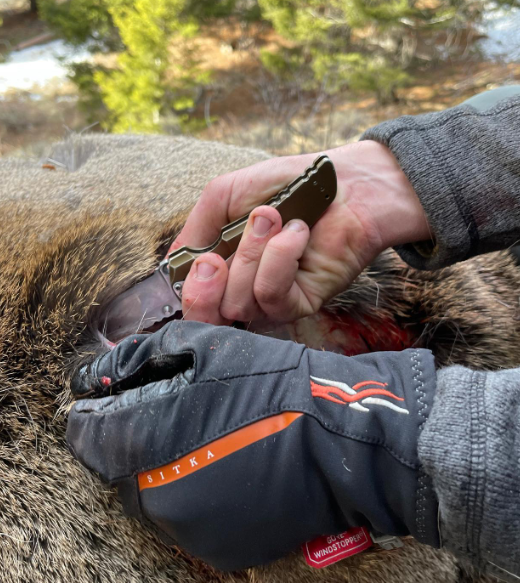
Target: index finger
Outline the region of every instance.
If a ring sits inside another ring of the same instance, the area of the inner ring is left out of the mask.
[[[257,206],[263,203],[291,182],[309,166],[315,158],[315,154],[275,158],[217,177],[207,184],[181,232],[169,249],[168,254],[184,245],[194,248],[200,248],[212,244],[218,237],[223,226],[245,215]]]

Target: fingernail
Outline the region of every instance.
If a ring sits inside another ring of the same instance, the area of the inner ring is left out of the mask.
[[[265,236],[269,231],[273,225],[273,222],[265,217],[261,216],[256,216],[253,223],[253,231],[256,236]]]
[[[284,229],[289,230],[295,231],[299,231],[303,230],[303,226],[300,220],[293,220],[289,222],[284,226]]]
[[[196,271],[196,275],[198,279],[210,279],[214,275],[217,270],[215,266],[209,263],[205,262],[201,262],[197,264]]]

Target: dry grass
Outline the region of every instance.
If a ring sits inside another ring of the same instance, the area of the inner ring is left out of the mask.
[[[208,127],[200,133],[200,137],[236,145],[262,148],[279,155],[295,154],[331,148],[357,139],[364,130],[382,121],[404,115],[412,115],[445,109],[456,105],[476,94],[506,84],[520,83],[520,63],[493,63],[468,60],[459,64],[441,63],[436,67],[415,71],[415,85],[398,91],[399,101],[385,106],[379,104],[375,98],[369,95],[343,95],[332,99],[319,94],[305,95],[296,87],[291,90],[277,86],[273,81],[256,79],[233,89],[225,96],[211,100],[211,111],[219,112],[215,121],[208,115]]]
[[[77,110],[75,96],[64,95],[36,96],[23,92],[18,91],[7,94],[0,103],[0,156],[9,155],[27,155],[39,157],[46,154],[50,143],[62,138],[73,129],[77,130],[86,125],[82,114]]]
[[[336,111],[331,108],[312,117],[302,115],[296,116],[284,123],[279,123],[271,117],[267,116],[263,119],[246,122],[230,113],[199,135],[205,139],[215,140],[234,145],[264,149],[278,155],[290,155],[323,150],[344,144],[357,138],[370,124],[366,115],[352,111]]]

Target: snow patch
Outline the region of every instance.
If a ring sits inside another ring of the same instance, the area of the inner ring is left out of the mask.
[[[65,82],[68,70],[67,65],[71,63],[86,61],[91,58],[90,53],[84,48],[73,50],[61,40],[56,40],[46,44],[33,46],[17,51],[12,52],[5,63],[0,64],[0,93],[6,93],[9,89],[30,90],[44,86],[51,81],[61,83]]]

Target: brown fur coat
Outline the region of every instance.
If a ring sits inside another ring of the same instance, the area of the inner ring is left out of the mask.
[[[50,170],[35,161],[0,160],[0,580],[4,583],[72,582],[79,583],[172,581],[182,583],[222,582],[277,583],[416,583],[485,581],[469,574],[451,555],[407,541],[402,550],[367,552],[320,571],[309,568],[299,552],[270,566],[233,574],[220,574],[176,549],[167,548],[136,522],[125,518],[116,496],[74,461],[67,449],[64,438],[67,409],[71,399],[68,387],[70,374],[79,361],[101,349],[91,330],[102,308],[109,300],[151,269],[205,183],[214,176],[269,157],[263,152],[180,138],[89,136],[72,138],[56,147],[50,157],[64,165]],[[520,365],[519,309],[518,294],[520,272],[507,252],[485,256],[430,275],[409,270],[392,252],[387,252],[329,307],[333,318],[349,317],[369,332],[371,350],[385,348],[393,325],[415,344],[432,348],[440,366],[457,363],[493,369]]]

